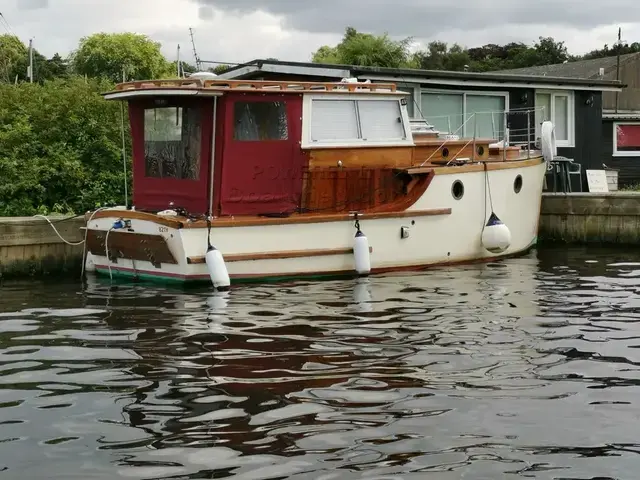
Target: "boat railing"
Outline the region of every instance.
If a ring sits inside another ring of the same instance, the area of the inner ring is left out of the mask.
[[[183,79],[151,80],[133,81],[118,84],[114,90],[121,91],[149,89],[177,88],[200,89],[256,91],[292,91],[301,92],[318,91],[341,92],[361,92],[392,93],[396,92],[396,85],[392,83],[338,82],[311,82],[248,80],[234,80],[187,78]]]
[[[458,147],[460,140],[467,140],[450,159],[447,164],[457,160],[462,153],[469,145],[473,144],[471,161],[475,161],[476,141],[481,140],[485,143],[488,139],[494,141],[489,145],[502,149],[503,157],[506,158],[507,147],[526,147],[528,159],[531,155],[532,145],[537,144],[535,120],[531,119],[537,117],[537,112],[541,113],[540,117],[545,118],[544,112],[545,106],[539,107],[530,107],[505,110],[436,116],[424,116],[423,119],[428,125],[433,126],[442,142],[420,166],[425,166],[441,149],[455,141]],[[526,127],[508,128],[509,119],[515,116],[526,116]]]

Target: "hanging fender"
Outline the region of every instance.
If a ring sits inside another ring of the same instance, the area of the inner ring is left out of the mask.
[[[355,268],[356,272],[360,275],[368,275],[371,270],[371,264],[369,244],[368,239],[361,230],[360,227],[359,221],[356,213],[355,225],[356,231],[353,248]]]
[[[482,244],[485,249],[492,253],[501,253],[507,250],[511,244],[511,233],[507,226],[498,218],[496,214],[492,212],[489,219],[482,232],[481,239]]]

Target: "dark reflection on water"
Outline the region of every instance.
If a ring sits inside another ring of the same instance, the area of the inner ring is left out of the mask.
[[[640,395],[640,252],[574,249],[545,249],[526,257],[493,264],[433,270],[428,273],[333,282],[298,282],[237,288],[226,294],[135,286],[111,289],[107,283],[91,281],[84,293],[76,284],[11,283],[0,289],[0,476],[19,479],[202,479],[206,478],[263,479],[476,479],[521,478],[552,479],[639,478],[640,467],[637,400]]]

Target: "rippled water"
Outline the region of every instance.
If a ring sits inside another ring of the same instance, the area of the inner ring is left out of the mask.
[[[433,270],[427,273],[332,282],[299,282],[241,287],[226,293],[121,285],[114,289],[106,282],[93,280],[84,289],[77,283],[10,283],[0,288],[0,477],[22,479],[317,479],[475,479],[526,478],[547,479],[640,478],[637,401],[640,397],[640,252],[549,248],[525,257],[486,265]]]

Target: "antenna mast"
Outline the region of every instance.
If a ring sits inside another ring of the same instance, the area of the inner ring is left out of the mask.
[[[619,27],[618,34],[618,38],[616,44],[617,51],[616,74],[616,80],[620,81],[619,80],[620,74],[620,58],[622,46],[621,33],[621,27]],[[616,92],[615,101],[615,112],[618,113],[619,105],[619,92]]]
[[[201,62],[199,57],[198,56],[196,49],[193,33],[193,29],[190,27],[189,29],[193,51],[194,57],[195,57],[196,67],[198,71],[201,71]]]
[[[29,50],[28,48],[29,55],[29,64],[27,72],[28,72],[28,76],[30,83],[33,83],[34,72],[33,71],[33,39],[29,39]]]
[[[181,66],[180,53],[180,46],[178,43],[177,48],[177,72],[178,78],[182,78]]]

